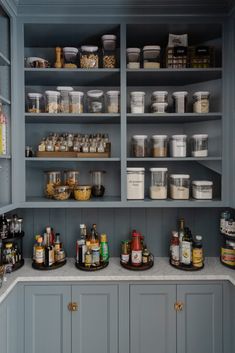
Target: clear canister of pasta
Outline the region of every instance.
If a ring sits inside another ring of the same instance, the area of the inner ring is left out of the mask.
[[[42,111],[42,94],[38,93],[28,93],[28,112],[31,113],[41,113]]]
[[[71,91],[73,92],[69,92],[69,112],[72,113],[77,113],[79,114],[84,112],[84,93],[80,91]]]
[[[60,112],[63,113],[69,113],[69,92],[72,92],[73,90],[73,88],[71,87],[63,86],[59,86],[55,89],[60,92]]]
[[[60,111],[60,92],[56,91],[47,90],[46,92],[45,90],[46,102],[46,113],[59,113]]]

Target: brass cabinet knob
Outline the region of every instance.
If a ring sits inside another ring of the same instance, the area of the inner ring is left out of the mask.
[[[72,312],[78,311],[78,303],[74,302],[72,302],[68,304],[68,310]]]
[[[181,302],[176,302],[174,305],[175,312],[176,310],[178,312],[183,310],[183,308],[184,304]]]

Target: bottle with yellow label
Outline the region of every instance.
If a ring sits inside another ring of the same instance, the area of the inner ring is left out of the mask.
[[[202,236],[198,235],[195,237],[195,241],[193,244],[192,258],[192,262],[193,266],[198,268],[202,268],[204,263],[203,249],[202,244]]]

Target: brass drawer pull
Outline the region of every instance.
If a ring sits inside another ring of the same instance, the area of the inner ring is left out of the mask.
[[[68,310],[72,312],[78,311],[78,303],[74,302],[72,302],[68,304]]]
[[[175,312],[176,310],[178,312],[183,310],[183,308],[184,304],[181,302],[176,302],[174,305]]]

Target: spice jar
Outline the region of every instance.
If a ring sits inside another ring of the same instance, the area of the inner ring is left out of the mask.
[[[150,168],[151,176],[150,196],[151,199],[166,199],[167,197],[167,175],[168,169],[166,168]]]
[[[144,192],[145,184],[144,186],[145,176],[145,168],[127,168],[127,199],[130,200],[139,200],[144,199]]]
[[[120,111],[120,91],[107,91],[106,93],[106,97],[107,101],[106,104],[107,104],[107,108],[106,109],[108,113],[112,114],[119,113]]]
[[[108,34],[102,36],[103,50],[103,68],[111,68],[111,69],[116,67],[116,60],[117,62],[116,53],[116,35]]]
[[[157,45],[151,45],[149,46],[144,46],[143,49],[143,64],[144,68],[151,69],[159,69],[160,67],[160,55],[161,47]]]
[[[187,155],[187,135],[174,135],[171,137],[170,146],[170,156],[173,157],[186,157]]]
[[[213,195],[213,182],[211,181],[192,181],[192,194],[193,198],[202,200],[204,199],[208,200],[212,199]]]
[[[152,103],[167,103],[168,99],[168,92],[166,91],[154,91],[152,94],[152,95],[151,99]]]
[[[134,135],[132,138],[132,151],[133,157],[147,157],[147,140],[148,136],[146,135]]]
[[[96,46],[84,45],[86,46],[81,46],[80,66],[80,67],[85,69],[94,68],[98,68],[99,64],[98,47]]]
[[[186,174],[174,174],[170,175],[170,197],[173,199],[184,200],[189,199],[189,192],[190,180],[190,176]]]
[[[54,189],[54,194],[53,196],[55,200],[62,201],[69,199],[69,198],[71,194],[71,190],[69,186],[64,186],[64,185],[62,186],[56,186]]]
[[[145,112],[145,92],[140,91],[136,91],[134,92],[130,92],[130,99],[131,113],[136,114],[141,114]]]
[[[138,48],[127,48],[126,53],[127,51],[127,68],[130,69],[139,69],[140,67],[140,51],[142,51]]]
[[[192,135],[191,140],[191,153],[192,157],[207,157],[208,155],[208,134],[199,134],[195,135]]]
[[[56,91],[52,91],[49,90],[45,91],[46,99],[46,113],[59,113],[60,111],[60,103],[59,105],[60,97],[60,92]]]
[[[193,96],[194,103],[193,104],[193,109],[194,113],[202,113],[204,114],[209,113],[209,101],[210,93],[208,92],[195,92]]]
[[[174,102],[174,112],[177,113],[185,113],[187,110],[187,98],[188,92],[184,91],[180,91],[178,92],[174,92],[172,95]]]
[[[160,113],[158,114],[166,113],[168,105],[168,103],[153,103],[151,107],[152,111],[152,113]]]
[[[91,171],[92,187],[92,195],[95,197],[103,197],[103,196],[105,192],[104,181],[103,183],[104,174],[107,172],[103,171]]]
[[[73,91],[73,87],[59,86],[55,89],[60,92],[60,112],[63,113],[69,113],[69,92]]]
[[[28,112],[31,113],[41,113],[42,111],[42,94],[38,93],[28,93]]]
[[[60,171],[47,171],[46,173],[45,171],[46,177],[45,195],[45,196],[49,198],[53,198],[54,197],[55,189],[56,186],[60,186],[62,182],[61,173]]]
[[[166,135],[153,135],[152,138],[152,156],[155,157],[167,157],[167,146],[168,136]]]
[[[103,112],[104,100],[104,92],[101,90],[91,90],[87,92],[88,102],[88,112],[91,113],[101,113]]]
[[[79,114],[84,112],[84,93],[79,91],[71,91],[73,92],[69,92],[69,112],[71,113],[75,113]]]

